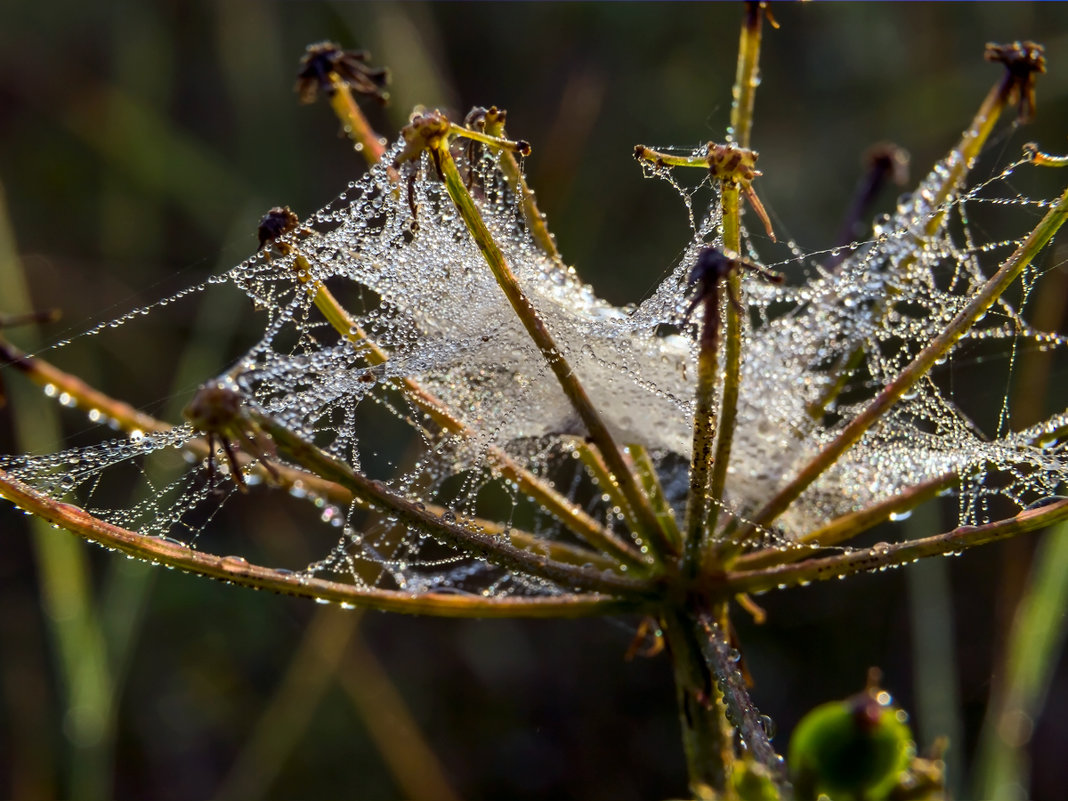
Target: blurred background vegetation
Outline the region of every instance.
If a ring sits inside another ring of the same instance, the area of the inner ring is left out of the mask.
[[[364,169],[325,104],[302,108],[291,88],[304,45],[324,39],[368,49],[393,71],[392,104],[368,110],[373,124],[391,138],[417,102],[461,114],[475,104],[507,107],[510,133],[535,145],[526,168],[566,258],[613,303],[638,302],[672,266],[688,238],[681,202],[665,184],[644,181],[630,154],[634,144],[690,146],[722,135],[728,118],[741,8],[734,4],[391,4],[119,1],[102,4],[8,0],[0,27],[0,181],[31,298],[0,297],[0,311],[60,307],[65,318],[42,333],[46,344],[79,332],[223,271],[254,251],[257,219],[273,204],[288,204],[304,216],[329,201]],[[623,661],[635,622],[453,622],[368,614],[361,619],[304,602],[237,589],[120,560],[54,532],[36,532],[6,504],[0,510],[0,796],[14,798],[401,797],[463,798],[655,798],[683,792],[685,776],[667,659]],[[991,164],[1012,160],[1029,138],[1053,152],[1064,151],[1068,67],[1068,5],[996,4],[776,5],[781,31],[767,31],[753,142],[765,174],[757,186],[780,234],[808,250],[831,246],[860,174],[861,154],[875,141],[891,139],[912,152],[914,179],[950,147],[1000,72],[981,60],[984,42],[1031,38],[1046,44],[1050,72],[1038,81],[1038,119],[1020,133],[994,141]],[[1035,540],[981,549],[961,559],[764,598],[771,620],[760,628],[740,619],[757,704],[779,723],[779,746],[805,709],[859,690],[869,665],[883,667],[886,684],[913,716],[922,745],[947,732],[958,797],[969,797],[981,724]],[[216,290],[47,355],[91,382],[156,414],[175,417],[199,382],[223,370],[256,336],[261,320],[234,291]],[[1060,798],[1068,784],[1068,668],[1054,669],[1044,712],[1033,721],[1030,798]],[[85,416],[65,410],[49,433],[50,404],[5,370],[11,404],[0,415],[0,450],[56,449],[83,436]],[[321,535],[266,507],[223,519],[232,543],[244,542],[275,564],[298,568],[326,553]],[[877,536],[917,536],[954,524],[936,508]],[[1047,410],[1064,407],[1064,374],[1052,374]],[[1006,384],[973,387],[995,411]],[[0,262],[9,282],[18,265],[9,257]],[[30,332],[10,336],[30,347]]]

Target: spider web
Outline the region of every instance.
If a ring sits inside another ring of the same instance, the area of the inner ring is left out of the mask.
[[[497,522],[502,537],[515,527],[546,541],[579,544],[572,534],[500,469],[502,458],[512,460],[624,540],[632,542],[621,511],[578,458],[586,431],[506,300],[427,158],[388,169],[404,143],[398,142],[378,165],[281,242],[209,282],[237,287],[266,317],[261,339],[217,383],[240,393],[246,403],[407,500],[441,509],[444,520],[475,517]],[[1007,186],[1018,163],[936,208],[933,199],[955,163],[945,160],[831,270],[797,248],[773,267],[790,276],[783,286],[745,277],[744,361],[737,427],[723,508],[745,519],[810,460],[953,318],[1028,233],[1049,202],[1024,198]],[[687,189],[669,170],[647,167],[648,174],[669,180],[686,204],[693,235],[674,271],[637,307],[617,308],[603,301],[570,269],[543,254],[526,229],[518,199],[491,150],[477,148],[456,154],[481,214],[526,294],[620,444],[641,444],[652,455],[667,497],[680,521],[687,487],[696,357],[696,327],[685,315],[690,299],[689,274],[700,249],[717,242],[718,198],[708,181]],[[891,498],[910,486],[951,473],[960,475],[960,522],[986,522],[994,498],[1015,510],[1057,493],[1065,473],[1065,447],[1042,435],[1068,423],[1063,413],[1034,429],[989,436],[968,417],[936,373],[925,379],[795,502],[764,539],[782,547],[835,518]],[[188,425],[115,439],[100,411],[92,412],[105,437],[100,443],[48,455],[0,457],[0,467],[41,491],[79,504],[110,523],[214,551],[213,526],[221,507],[240,498],[220,451],[209,461],[191,455],[198,434]],[[297,481],[287,493],[311,508],[327,535],[321,559],[291,567],[374,586],[501,595],[554,593],[556,586],[458,552],[389,515]],[[953,354],[974,346],[1064,348],[1064,338],[1032,329],[1019,309],[1002,298]],[[1000,218],[1016,211],[1019,231],[1006,237],[981,238],[969,219],[972,210],[995,206]],[[329,287],[347,308],[354,327],[343,337],[314,306],[318,285]],[[114,503],[109,488],[137,480],[147,488],[136,500]],[[830,404],[820,403],[852,355],[859,365]],[[246,470],[251,500],[273,490],[269,474]],[[452,415],[459,425],[443,425],[412,392],[414,387]],[[1026,273],[1018,305],[1024,305],[1038,273]],[[920,232],[941,214],[934,235]],[[750,257],[759,259],[753,240],[745,238]],[[139,318],[140,309],[115,322]]]

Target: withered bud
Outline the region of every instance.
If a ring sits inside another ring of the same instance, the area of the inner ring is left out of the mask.
[[[1005,44],[987,43],[984,55],[986,60],[1004,64],[1007,70],[1006,80],[1003,85],[1002,92],[1007,103],[1017,105],[1018,113],[1021,122],[1028,122],[1033,118],[1036,109],[1035,96],[1035,75],[1046,72],[1043,45],[1028,40]]]
[[[876,180],[881,183],[884,179],[888,179],[897,186],[904,186],[909,181],[909,167],[910,157],[908,151],[891,142],[880,142],[873,145],[865,152],[863,160],[870,174],[877,176]]]
[[[320,89],[331,95],[334,90],[334,75],[338,78],[351,90],[357,93],[372,96],[381,104],[385,104],[390,97],[386,88],[391,79],[389,69],[372,67],[368,64],[370,53],[363,50],[342,50],[336,43],[325,41],[309,45],[301,59],[295,89],[299,94],[301,103],[313,103]]]
[[[288,206],[282,207],[276,207],[270,209],[261,219],[257,228],[260,250],[272,243],[279,238],[297,229],[300,221],[298,217]]]

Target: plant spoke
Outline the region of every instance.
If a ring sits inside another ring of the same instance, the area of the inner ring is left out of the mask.
[[[78,507],[55,500],[32,489],[0,470],[0,495],[22,509],[83,538],[150,563],[161,564],[211,578],[263,590],[335,603],[403,613],[449,617],[580,617],[635,610],[640,604],[609,595],[585,594],[565,594],[553,596],[495,598],[433,592],[419,594],[364,587],[326,580],[305,574],[259,566],[239,557],[207,554],[163,538],[139,534],[100,520]]]
[[[283,424],[265,415],[253,413],[256,424],[273,439],[280,452],[290,459],[322,477],[340,484],[351,490],[354,496],[375,508],[386,511],[408,525],[463,553],[506,569],[545,579],[563,588],[606,593],[635,598],[649,595],[651,587],[647,582],[623,577],[613,572],[555,562],[543,555],[520,549],[496,535],[477,529],[473,520],[458,517],[450,511],[440,516],[434,514],[422,503],[417,503],[394,493],[383,483],[367,477],[293,433]]]
[[[810,582],[844,577],[856,573],[877,571],[908,564],[921,558],[958,553],[968,548],[1038,530],[1068,517],[1068,500],[1060,500],[1047,506],[1023,511],[1014,517],[978,526],[963,526],[942,534],[896,544],[880,544],[869,548],[818,559],[811,559],[792,564],[764,569],[729,572],[714,592],[732,595],[739,592],[757,592],[806,584]]]

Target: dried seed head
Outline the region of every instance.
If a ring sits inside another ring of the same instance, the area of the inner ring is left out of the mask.
[[[716,179],[748,183],[763,174],[754,167],[759,154],[755,151],[729,144],[717,144],[710,141],[707,146],[708,150],[708,162],[711,175]]]
[[[335,91],[335,78],[339,80],[352,91],[373,97],[382,105],[390,99],[386,87],[390,81],[389,69],[372,67],[367,63],[370,59],[370,53],[362,50],[343,50],[335,43],[325,41],[308,46],[301,60],[295,88],[302,103],[313,103],[320,88],[329,95]]]
[[[401,129],[401,134],[407,144],[395,160],[394,167],[408,160],[416,159],[434,143],[447,135],[449,130],[449,121],[442,112],[436,110],[412,113],[408,124]]]
[[[903,186],[909,181],[909,169],[910,157],[908,151],[891,142],[880,142],[871,146],[864,154],[864,161],[869,172],[877,175],[880,183],[888,177],[896,186]]]
[[[1017,105],[1020,122],[1028,122],[1035,115],[1035,75],[1046,72],[1043,46],[1030,40],[1005,44],[987,43],[984,56],[986,60],[1004,64],[1007,70],[1006,80],[1002,89],[1006,102]]]
[[[280,207],[276,206],[270,209],[261,219],[257,228],[260,250],[272,243],[279,238],[297,229],[299,222],[299,218],[288,206]]]

